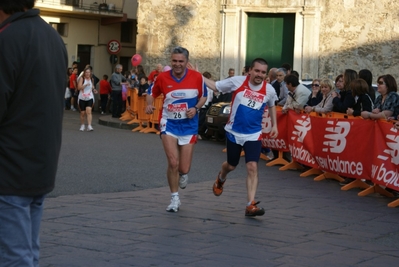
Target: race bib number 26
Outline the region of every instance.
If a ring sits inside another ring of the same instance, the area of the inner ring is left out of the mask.
[[[168,118],[171,119],[175,120],[186,119],[187,117],[186,113],[188,108],[187,103],[177,103],[175,104],[170,104],[167,106]]]
[[[261,108],[265,98],[265,95],[255,92],[251,90],[246,89],[243,94],[243,96],[240,104],[246,106],[250,108],[259,110]]]

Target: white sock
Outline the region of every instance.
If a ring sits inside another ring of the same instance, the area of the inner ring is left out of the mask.
[[[179,196],[178,192],[173,192],[175,193],[171,193],[171,196],[172,198],[177,197],[179,198]]]
[[[220,175],[219,173],[218,178],[220,182],[225,182],[226,178],[224,179],[222,179]]]

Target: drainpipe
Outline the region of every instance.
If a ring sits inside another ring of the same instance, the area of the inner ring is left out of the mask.
[[[222,0],[221,8],[220,12],[222,16],[222,21],[221,30],[222,28],[221,37],[221,60],[220,77],[221,78],[223,74],[224,69],[223,65],[225,60],[225,25],[226,15],[225,11],[227,3],[226,5],[227,0]]]

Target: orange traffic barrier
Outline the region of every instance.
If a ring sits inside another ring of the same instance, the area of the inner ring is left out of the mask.
[[[132,100],[134,92],[134,88],[129,88],[127,93],[126,106],[125,112],[121,114],[120,120],[121,120],[125,121],[130,120],[134,117],[134,113],[132,109]],[[129,100],[131,101],[128,101]]]
[[[149,114],[146,114],[145,109],[147,105],[146,98],[146,96],[138,96],[137,105],[137,117],[139,126],[135,128],[132,130],[133,132],[138,131],[145,129],[144,125],[148,126],[148,124],[150,116]]]
[[[153,105],[155,108],[149,118],[149,120],[146,128],[141,130],[140,132],[147,133],[153,133],[160,134],[160,131],[155,127],[158,123],[159,125],[159,117],[163,107],[163,95],[161,95],[154,100],[154,104]],[[151,124],[151,126],[148,125]]]

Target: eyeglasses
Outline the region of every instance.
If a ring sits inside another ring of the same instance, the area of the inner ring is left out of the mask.
[[[384,81],[378,81],[378,83],[377,81],[378,85],[382,85],[385,84]]]
[[[312,87],[319,87],[321,85],[317,84],[312,84]]]

